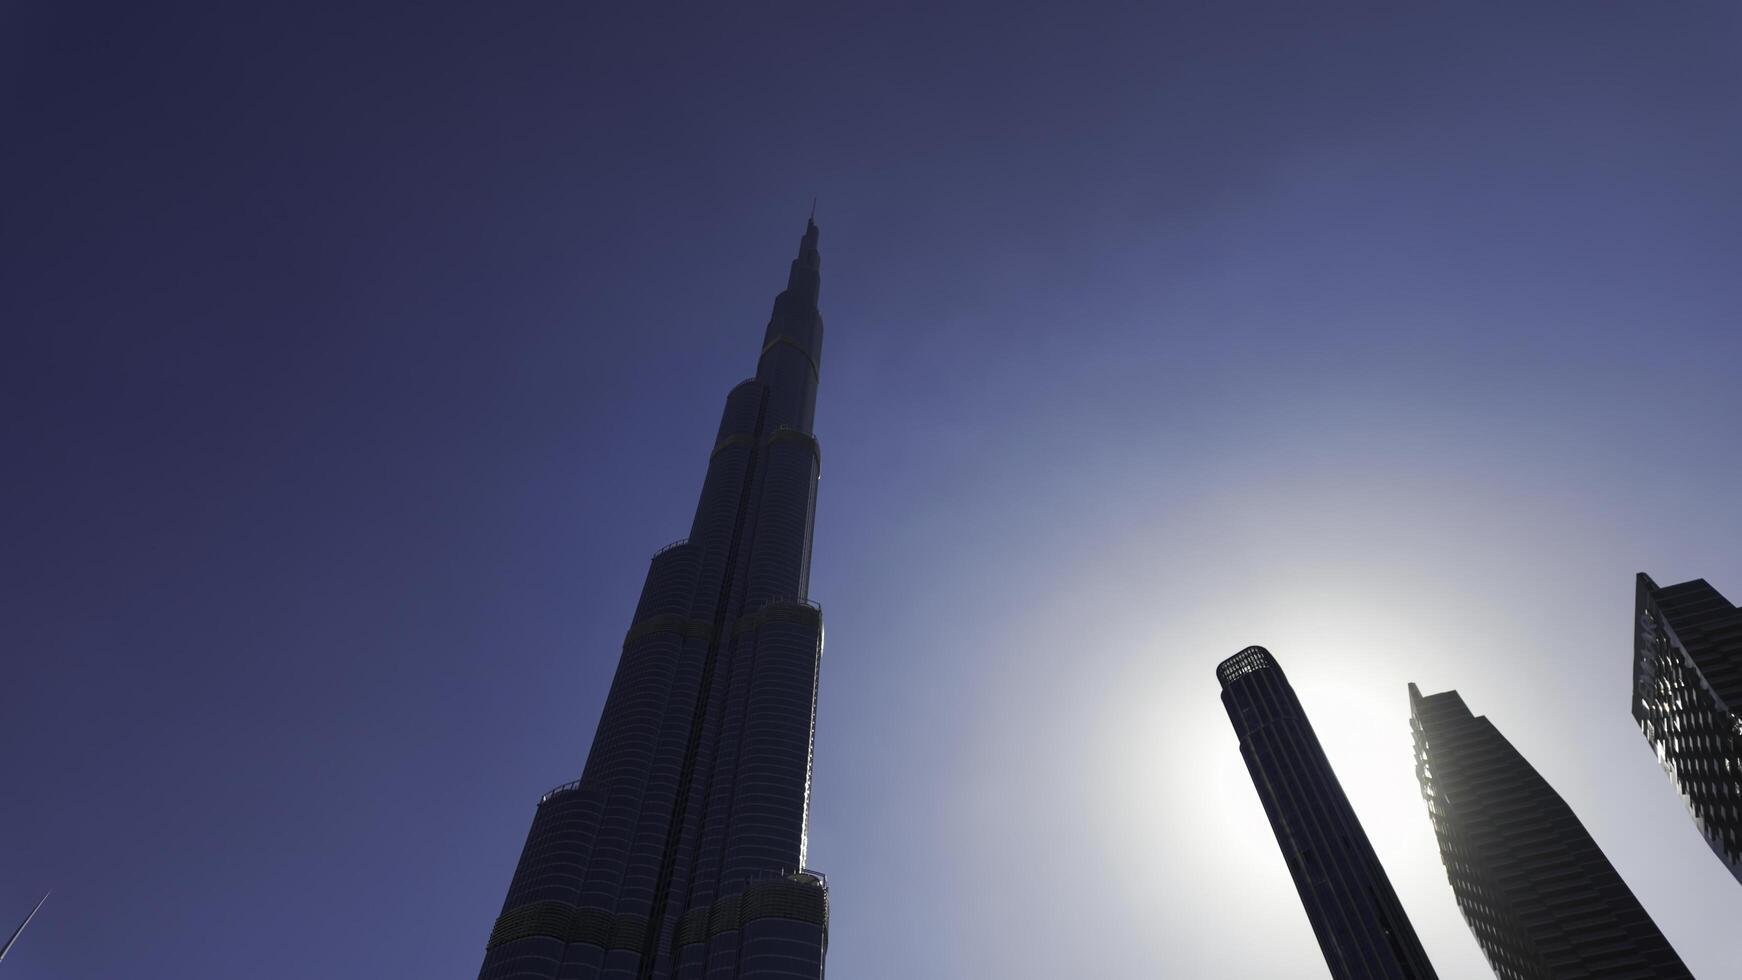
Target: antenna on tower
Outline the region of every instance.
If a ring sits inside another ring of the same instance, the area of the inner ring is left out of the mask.
[[[24,929],[31,921],[46,901],[53,890],[46,892],[26,918],[15,930],[4,946],[0,948],[0,960],[3,960],[5,956],[13,946]]]
[[[816,211],[817,197],[813,195],[813,200],[809,218],[810,221],[814,223],[814,219]]]

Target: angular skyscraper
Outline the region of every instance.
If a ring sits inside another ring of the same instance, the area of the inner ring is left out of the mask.
[[[1295,694],[1278,664],[1264,648],[1253,646],[1222,662],[1217,669],[1223,702],[1238,736],[1243,756],[1332,976],[1338,980],[1387,978],[1432,980],[1436,975]]]
[[[1632,714],[1687,807],[1706,842],[1738,881],[1742,881],[1742,612],[1702,579],[1659,588],[1647,574],[1637,575]]]
[[[1418,775],[1455,899],[1495,973],[1504,980],[1622,980],[1688,980],[1690,972],[1569,807],[1485,717],[1474,717],[1455,690],[1424,697],[1413,683],[1409,686]]]
[[[818,228],[808,225],[764,336],[756,376],[730,390],[689,537],[655,552],[582,775],[541,798],[483,962],[479,980],[820,978],[827,940],[828,908],[825,879],[805,867],[816,692],[823,633],[820,609],[806,597],[820,449],[811,432],[822,341]]]

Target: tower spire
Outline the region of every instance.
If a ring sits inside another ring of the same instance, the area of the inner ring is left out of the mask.
[[[51,891],[45,893],[23,922],[18,926],[2,948],[0,946],[0,960],[4,959],[5,955],[9,952],[24,929],[31,921],[49,897]]]
[[[808,596],[820,448],[812,430],[824,328],[818,306],[821,261],[814,210],[764,332],[755,375],[728,391],[689,536],[653,555],[581,777],[542,797],[478,974],[479,980],[626,977],[651,980],[821,980],[828,933],[827,885],[822,875],[806,870],[818,675],[823,637],[821,609]]]

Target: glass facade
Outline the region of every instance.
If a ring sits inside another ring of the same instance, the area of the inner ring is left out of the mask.
[[[823,639],[822,610],[806,596],[820,451],[811,430],[822,346],[818,228],[809,222],[763,339],[756,375],[729,392],[689,537],[654,554],[581,778],[548,792],[540,801],[502,910],[489,938],[479,980],[654,980],[816,980],[822,976],[828,921],[827,881],[804,868],[817,686]]]
[[[1628,978],[1632,980],[1688,980],[1692,975],[1567,804],[1485,717],[1474,717],[1455,690],[1424,697],[1413,683],[1410,692],[1418,776],[1456,902],[1497,977],[1503,980],[1569,980],[1573,978]]]
[[[1742,883],[1742,713],[1742,612],[1702,579],[1659,588],[1647,574],[1639,573],[1636,586],[1632,714],[1709,846],[1735,878]]]
[[[1240,749],[1332,976],[1338,980],[1393,978],[1400,980],[1432,980],[1436,975],[1290,684],[1272,656],[1263,647],[1249,647],[1217,666],[1223,702],[1240,741]]]

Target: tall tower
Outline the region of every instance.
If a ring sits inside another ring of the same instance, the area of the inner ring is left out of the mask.
[[[479,980],[660,980],[821,978],[827,938],[828,903],[825,878],[804,868],[817,682],[823,635],[820,608],[806,597],[820,448],[811,432],[823,335],[817,226],[809,222],[765,333],[755,376],[729,391],[689,537],[655,552],[581,778],[551,790],[540,800],[502,909],[489,938]]]
[[[1646,573],[1638,574],[1636,588],[1632,714],[1710,847],[1737,880],[1742,882],[1742,612],[1702,579],[1659,588]]]
[[[1418,775],[1455,899],[1497,977],[1507,980],[1566,980],[1594,978],[1637,980],[1690,980],[1691,974],[1570,808],[1485,717],[1474,717],[1455,690],[1424,697],[1413,683],[1409,686]]]
[[[1222,662],[1217,669],[1223,702],[1241,742],[1239,746],[1332,976],[1338,980],[1434,980],[1436,975],[1286,676],[1266,649],[1253,646]]]

